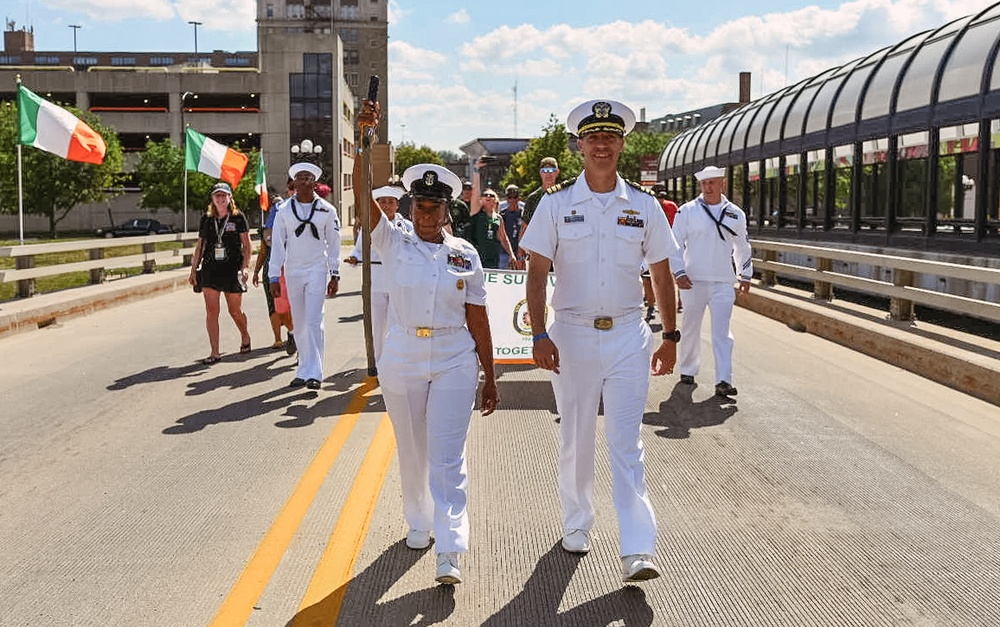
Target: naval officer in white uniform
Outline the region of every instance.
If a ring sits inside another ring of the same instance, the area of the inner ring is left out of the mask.
[[[385,336],[388,326],[389,302],[388,285],[382,260],[374,249],[372,249],[371,260],[371,309],[374,352],[376,363],[381,355]],[[395,226],[407,232],[412,232],[413,224],[398,212],[399,200],[405,192],[401,187],[386,185],[373,190],[371,197],[379,206],[386,219]],[[355,267],[363,261],[362,238],[358,235],[354,248],[345,261]]]
[[[623,580],[640,581],[660,576],[654,561],[657,528],[654,512],[646,489],[640,428],[648,392],[650,368],[655,376],[672,372],[676,357],[675,294],[669,259],[680,254],[661,206],[649,191],[623,179],[617,172],[618,159],[636,119],[631,109],[610,99],[585,102],[570,113],[566,127],[575,134],[584,165],[583,174],[546,190],[520,245],[530,253],[527,287],[527,297],[533,335],[535,364],[553,372],[552,382],[561,421],[559,488],[563,517],[563,549],[582,554],[590,550],[590,531],[594,521],[593,493],[597,412],[602,395],[605,409],[605,429],[611,457],[613,498],[619,521]],[[654,338],[643,317],[641,280],[638,269],[644,260],[649,266],[656,298],[662,305],[663,338]],[[546,333],[545,292],[550,266],[557,276],[552,302],[556,319]]]
[[[299,356],[297,374],[290,384],[293,387],[305,386],[310,389],[320,389],[322,380],[325,343],[324,308],[325,298],[334,296],[338,291],[341,237],[339,219],[335,207],[315,193],[316,182],[322,171],[318,166],[310,163],[296,163],[289,168],[289,177],[293,180],[296,193],[280,204],[274,221],[272,233],[272,251],[268,271],[271,294],[276,297],[281,295],[280,277],[283,266]]]
[[[734,279],[739,279],[738,294],[749,293],[753,274],[752,251],[748,238],[746,215],[742,209],[731,202],[724,194],[726,183],[724,168],[709,166],[695,174],[702,191],[698,197],[682,206],[676,215],[673,227],[676,239],[683,250],[683,263],[674,268],[677,285],[684,290],[684,312],[682,316],[679,371],[682,383],[693,384],[700,368],[700,332],[706,306],[710,312],[712,344],[715,367],[716,394],[721,397],[735,396],[738,389],[733,386],[732,358],[734,339],[729,329],[736,293],[733,289]]]
[[[405,170],[401,179],[411,198],[410,213],[414,232],[407,232],[386,220],[376,201],[370,204],[371,243],[383,262],[389,295],[389,327],[378,366],[380,387],[396,436],[405,518],[410,529],[405,540],[408,548],[422,550],[430,545],[433,530],[437,558],[436,581],[445,585],[462,582],[459,555],[469,550],[469,523],[465,448],[481,367],[484,377],[480,405],[483,416],[494,412],[499,401],[494,369],[492,340],[487,316],[484,271],[474,246],[444,230],[449,218],[449,202],[462,192],[461,179],[439,165],[417,164]],[[360,134],[377,125],[380,110],[376,102],[366,101],[358,120]]]

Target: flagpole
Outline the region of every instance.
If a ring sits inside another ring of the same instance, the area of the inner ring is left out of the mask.
[[[370,239],[371,225],[371,193],[372,189],[371,170],[371,148],[374,131],[374,127],[369,127],[364,130],[361,138],[362,154],[355,156],[363,159],[361,202],[361,207],[355,209],[360,214],[362,225],[361,231],[362,243],[362,283],[363,327],[366,344],[366,353],[369,376],[378,376],[374,353],[371,302],[371,243]],[[379,79],[378,75],[371,75],[369,83],[367,99],[374,102],[377,98]]]
[[[22,246],[24,243],[24,229],[23,206],[23,191],[22,146],[20,139],[20,111],[18,111],[18,131],[17,154],[18,199],[19,233],[19,241]],[[16,89],[19,93],[19,88],[21,84],[21,74],[15,76]]]

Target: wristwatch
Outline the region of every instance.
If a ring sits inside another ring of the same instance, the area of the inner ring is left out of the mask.
[[[662,339],[671,341],[675,343],[679,342],[681,335],[680,331],[677,329],[669,332],[665,331],[662,334]]]

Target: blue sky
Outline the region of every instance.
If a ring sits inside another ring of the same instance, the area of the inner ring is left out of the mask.
[[[538,134],[553,113],[561,122],[576,103],[600,97],[620,100],[652,119],[662,115],[737,99],[738,72],[750,70],[755,98],[964,15],[975,13],[993,3],[988,0],[863,0],[806,4],[792,0],[764,0],[754,3],[719,0],[712,5],[628,0],[607,3],[509,0],[502,2],[389,0],[389,65],[390,123],[381,135],[396,143],[404,139],[439,150],[458,151],[459,146],[478,137],[530,137]],[[190,51],[194,46],[194,29],[187,21],[198,21],[198,50],[256,50],[254,0],[0,0],[4,18],[34,27],[37,50],[72,50],[74,24],[83,25],[77,34],[78,50]]]

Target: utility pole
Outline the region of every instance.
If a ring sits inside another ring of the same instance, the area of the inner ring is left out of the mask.
[[[79,25],[72,24],[67,26],[73,29],[73,48],[75,54],[77,51],[77,31],[83,26]]]
[[[202,25],[202,23],[198,21],[188,21],[188,24],[193,25],[194,29],[194,52],[197,56],[198,50],[198,41],[197,36],[198,26]]]

